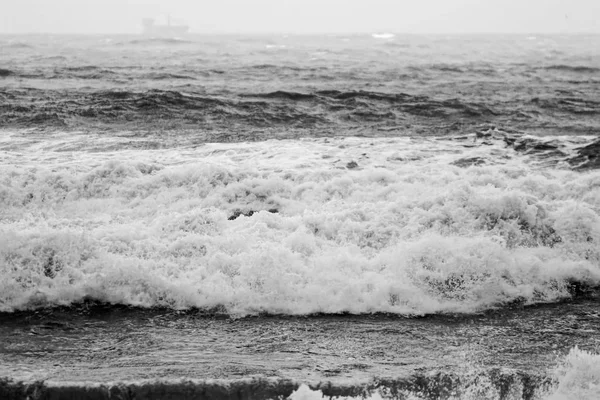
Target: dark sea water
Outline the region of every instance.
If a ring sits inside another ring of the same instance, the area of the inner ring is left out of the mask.
[[[85,304],[104,304],[194,310],[228,316],[387,313],[403,316],[457,313],[470,314],[540,303],[556,303],[580,297],[594,298],[600,283],[600,36],[427,36],[361,35],[297,36],[195,36],[157,39],[140,36],[3,36],[0,42],[0,312],[10,313]],[[564,391],[575,384],[582,398],[594,398],[600,379],[598,356],[575,348],[566,359]]]
[[[178,39],[156,39],[137,36],[46,36],[0,36],[1,73],[0,122],[5,127],[46,127],[75,129],[95,127],[112,130],[131,129],[153,132],[173,128],[206,131],[228,141],[284,135],[328,135],[351,134],[434,135],[464,134],[484,124],[535,135],[597,135],[600,112],[600,36],[394,36],[378,35],[282,36],[194,36]]]

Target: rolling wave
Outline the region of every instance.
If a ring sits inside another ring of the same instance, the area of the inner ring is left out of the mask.
[[[600,102],[591,99],[574,97],[572,92],[553,97],[535,97],[519,104],[478,101],[468,101],[458,98],[437,98],[425,95],[361,90],[318,90],[311,92],[280,90],[268,92],[225,93],[221,94],[195,93],[192,85],[167,90],[155,89],[142,91],[127,89],[90,90],[75,92],[71,90],[0,89],[0,122],[6,127],[54,127],[59,120],[61,127],[76,129],[100,123],[109,129],[152,129],[154,123],[167,121],[175,129],[189,129],[193,128],[231,130],[268,129],[276,127],[286,127],[292,130],[336,129],[340,134],[345,129],[380,129],[387,132],[391,129],[406,134],[451,134],[472,132],[483,124],[491,124],[519,130],[524,133],[530,132],[555,134],[565,130],[581,134],[595,133],[595,122],[600,112]],[[144,75],[146,79],[161,81],[196,80],[191,76],[157,72]],[[87,68],[75,71],[80,77],[92,80],[114,72]],[[578,116],[579,121],[562,118],[566,115]]]
[[[128,91],[110,90],[80,94],[78,103],[74,103],[72,93],[66,96],[59,92],[52,93],[57,97],[55,102],[44,104],[45,115],[53,115],[66,122],[70,116],[100,119],[109,118],[113,121],[144,118],[186,121],[209,121],[229,126],[235,122],[242,122],[249,126],[263,127],[284,125],[308,128],[323,126],[345,125],[360,122],[397,122],[402,120],[402,114],[431,118],[470,118],[477,120],[497,113],[486,105],[463,102],[457,99],[439,101],[423,96],[361,91],[319,91],[307,94],[285,91],[243,94],[239,98],[199,95],[171,90]],[[40,126],[42,122],[35,112],[40,109],[33,101],[28,104],[18,104],[13,101],[2,104],[7,111],[3,118],[5,123]],[[312,109],[296,103],[300,102],[311,102]],[[270,101],[256,101],[260,99]]]

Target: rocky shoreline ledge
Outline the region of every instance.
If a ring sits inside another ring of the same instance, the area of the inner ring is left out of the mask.
[[[155,381],[129,383],[75,384],[38,381],[27,383],[10,380],[0,380],[0,395],[4,399],[88,399],[93,400],[116,399],[209,399],[213,400],[228,399],[273,399],[288,398],[298,391],[302,383],[297,381],[285,379],[250,378],[230,381],[224,380],[193,381],[187,380],[165,382]],[[417,374],[400,379],[376,379],[360,384],[345,384],[326,382],[309,383],[309,388],[327,398],[342,396],[346,397],[365,398],[376,395],[385,398],[403,399],[411,395],[426,399],[438,399],[459,398],[467,393],[471,395],[476,394],[496,399],[533,399],[551,389],[553,382],[551,377],[512,370],[493,369],[468,376],[440,373]]]

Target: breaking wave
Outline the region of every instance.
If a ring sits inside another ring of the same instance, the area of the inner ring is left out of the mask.
[[[385,312],[407,314],[478,311],[515,303],[553,302],[584,294],[600,285],[600,174],[596,171],[583,173],[535,167],[535,156],[495,142],[473,147],[450,140],[364,139],[357,138],[230,144],[212,144],[193,149],[141,151],[131,150],[96,153],[43,151],[5,152],[0,187],[1,222],[0,227],[0,310],[7,311],[68,304],[89,300],[153,307],[220,309],[232,314],[280,313],[285,314]],[[484,160],[480,163],[456,166],[464,158]]]

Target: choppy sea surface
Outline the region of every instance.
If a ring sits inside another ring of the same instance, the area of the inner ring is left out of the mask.
[[[398,36],[381,34],[313,36],[197,36],[163,39],[128,36],[0,36],[0,312],[9,312],[92,301],[148,307],[199,308],[241,316],[261,314],[366,313],[382,312],[409,315],[454,312],[470,313],[519,304],[556,302],[597,291],[600,279],[600,36]]]

